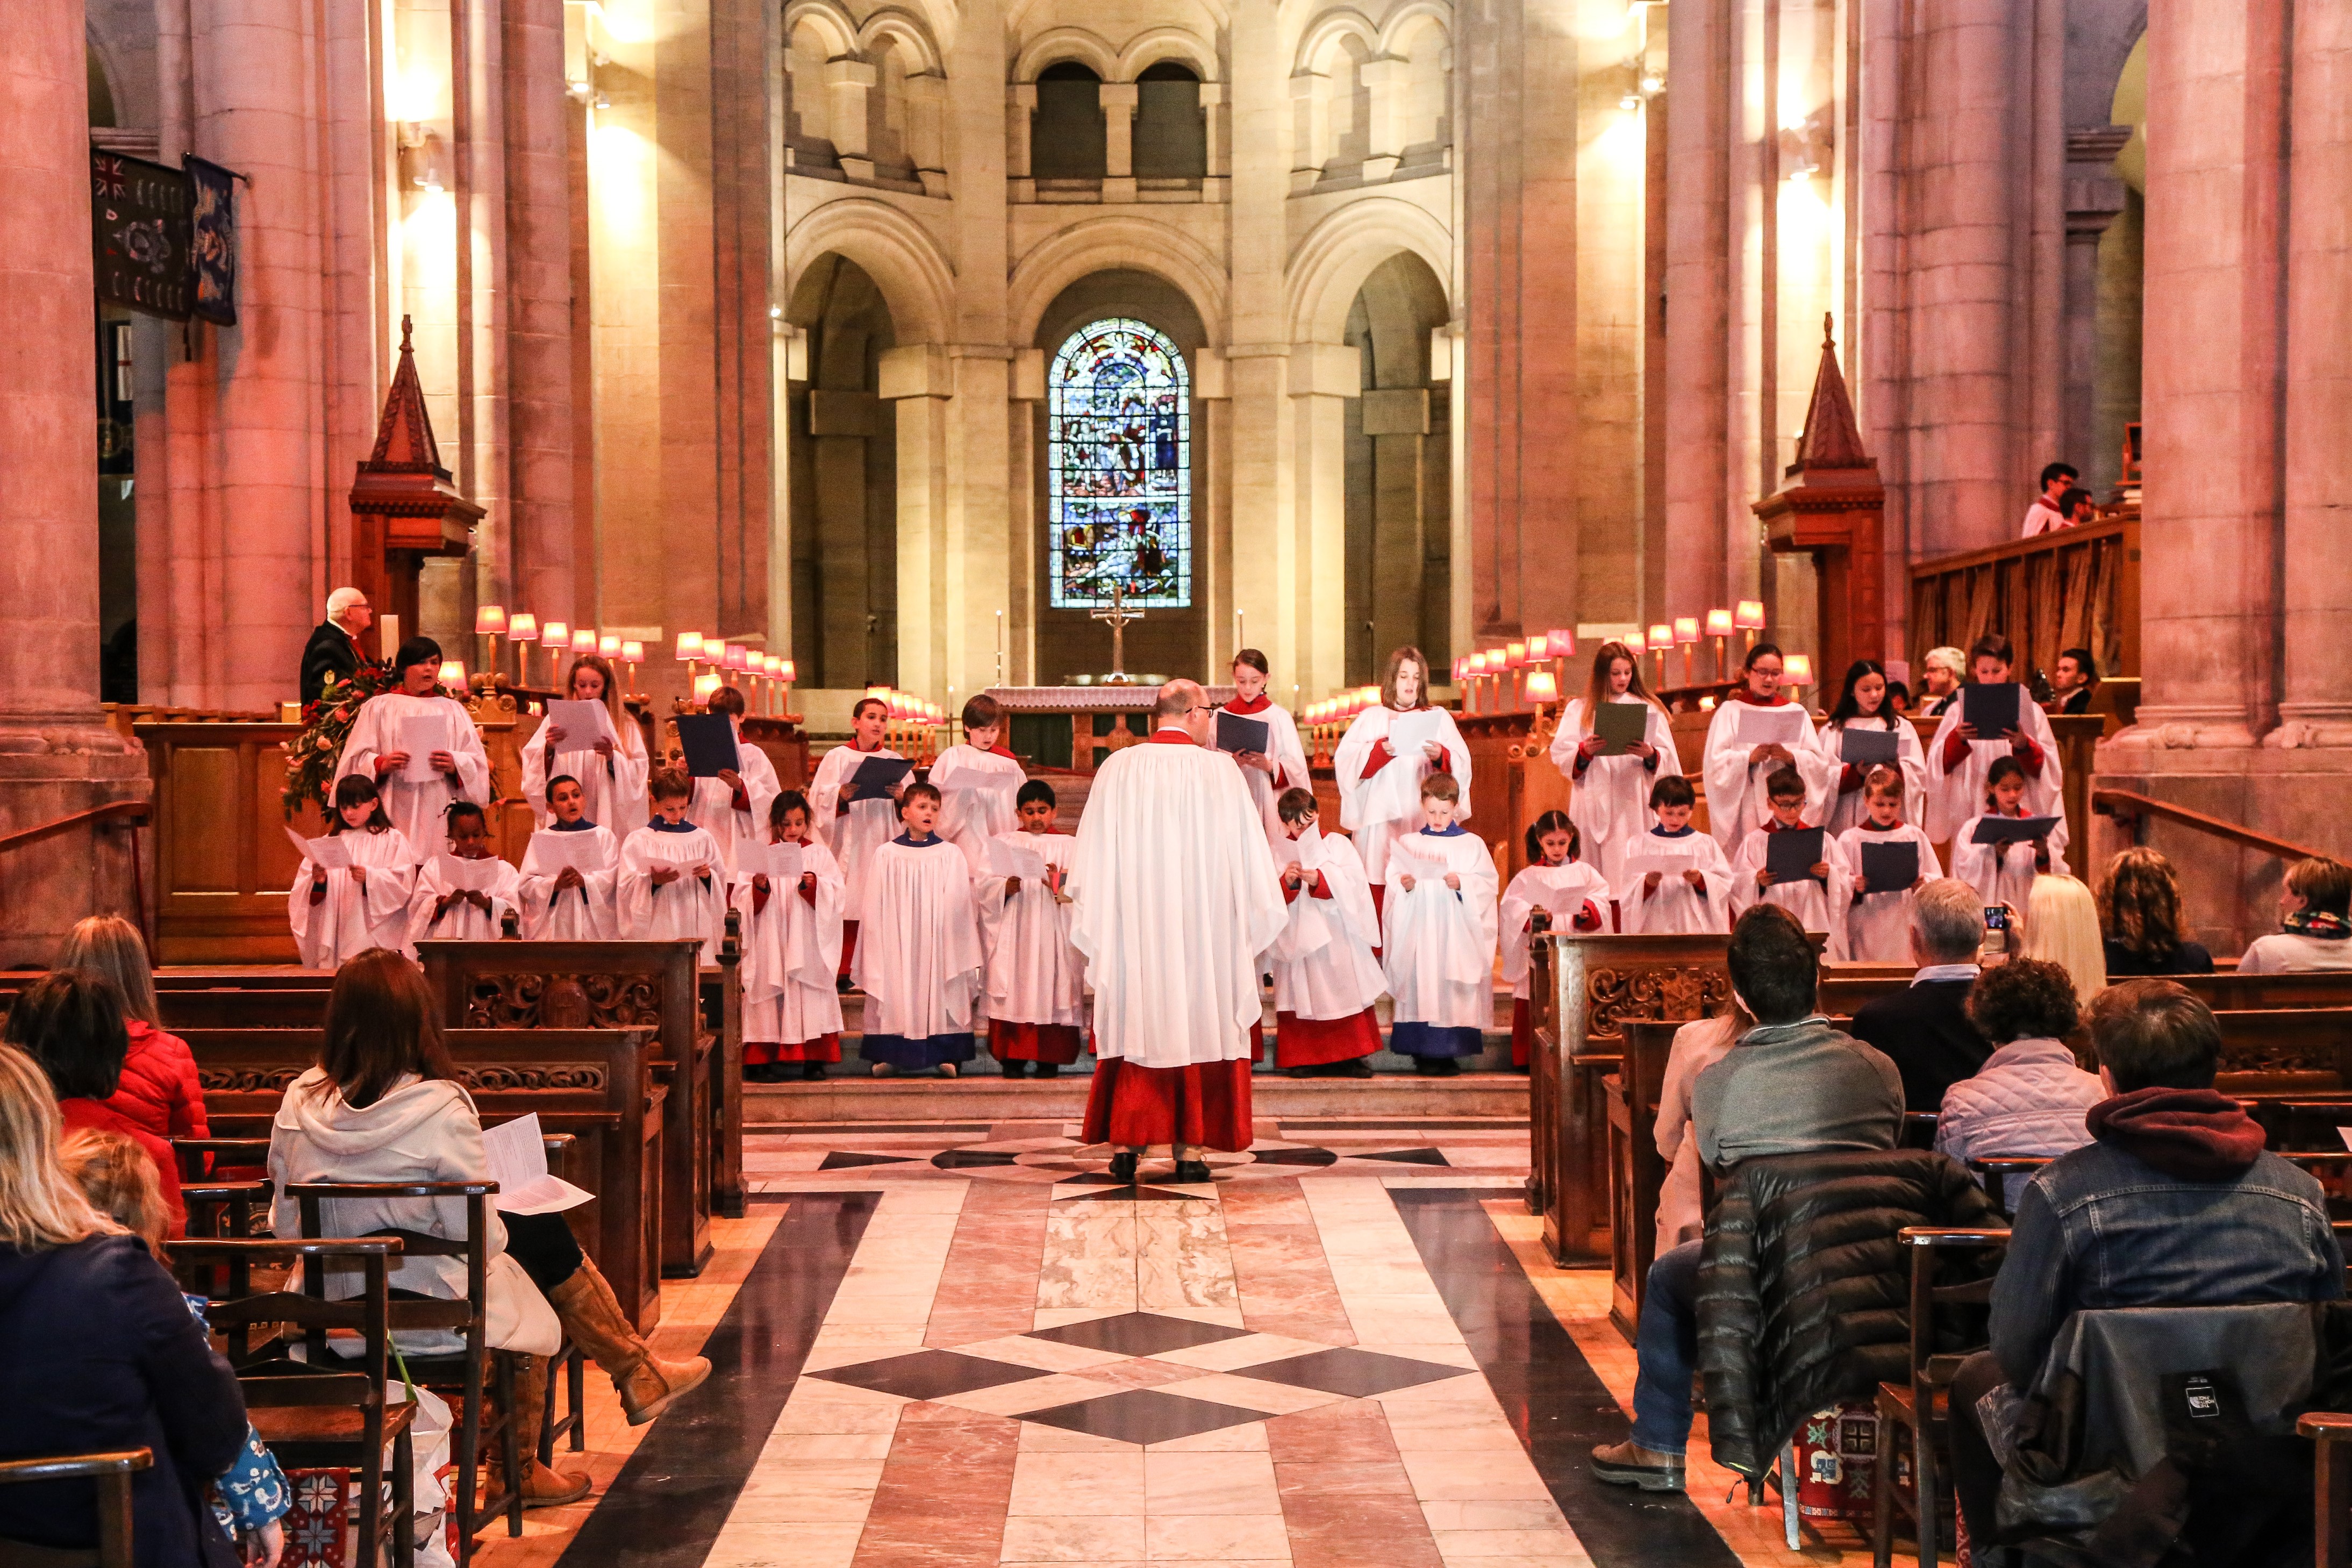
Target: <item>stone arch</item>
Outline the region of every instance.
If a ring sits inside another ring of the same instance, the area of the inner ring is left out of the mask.
[[[1218,80],[1217,59],[1213,49],[1191,30],[1171,26],[1148,29],[1129,41],[1118,57],[1116,81],[1126,82],[1137,80],[1145,69],[1166,59],[1191,66],[1204,84]]]
[[[857,26],[847,11],[835,0],[792,0],[783,12],[786,37],[805,25],[823,41],[828,58],[856,57],[859,50]]]
[[[1452,238],[1444,224],[1425,209],[1396,197],[1374,196],[1344,204],[1318,224],[1299,243],[1287,264],[1287,323],[1290,341],[1335,343],[1343,340],[1349,312],[1364,280],[1395,251],[1407,251],[1419,257],[1451,295]]]
[[[1094,273],[1127,269],[1146,272],[1165,280],[1182,291],[1200,317],[1207,341],[1212,345],[1224,341],[1227,315],[1225,274],[1218,258],[1204,246],[1181,231],[1140,218],[1106,216],[1082,222],[1046,239],[1023,256],[1013,270],[1008,293],[1013,341],[1025,342],[1033,339],[1048,307],[1067,287]]]
[[[1368,55],[1380,53],[1380,33],[1361,12],[1345,7],[1324,13],[1304,32],[1294,56],[1293,74],[1322,74],[1327,70],[1331,52],[1350,37],[1360,40]]]
[[[909,75],[945,76],[944,65],[940,50],[919,17],[898,7],[886,7],[870,15],[856,33],[858,48],[870,54],[877,52],[884,42],[891,42],[907,52],[910,64]]]
[[[1450,662],[1452,552],[1451,413],[1444,384],[1431,380],[1430,339],[1451,315],[1446,290],[1433,268],[1410,249],[1391,248],[1370,267],[1349,302],[1344,335],[1358,357],[1360,396],[1349,400],[1344,420],[1345,666],[1350,683],[1372,679],[1382,650],[1406,643],[1421,646],[1439,670]]]
[[[1023,47],[1013,65],[1013,78],[1017,83],[1034,82],[1045,68],[1067,59],[1088,67],[1104,81],[1120,80],[1118,56],[1105,38],[1087,29],[1073,26],[1057,26],[1039,34]]]
[[[1453,8],[1443,0],[1410,0],[1382,20],[1377,39],[1381,54],[1405,58],[1417,34],[1426,27],[1433,27],[1450,45],[1453,23]]]
[[[851,197],[822,204],[788,231],[785,241],[789,293],[810,267],[828,253],[838,252],[871,277],[887,301],[901,342],[946,342],[953,315],[953,270],[938,244],[921,225],[897,207],[871,198]]]

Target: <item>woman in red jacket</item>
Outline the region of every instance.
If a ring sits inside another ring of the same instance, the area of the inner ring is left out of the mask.
[[[184,1233],[185,1211],[175,1162],[170,1142],[110,1108],[121,1083],[128,1042],[120,999],[110,980],[83,969],[50,970],[21,993],[0,1028],[0,1043],[16,1046],[40,1065],[50,1082],[66,1131],[94,1130],[124,1133],[139,1144],[154,1164],[171,1218],[170,1236]]]
[[[58,952],[53,967],[86,969],[112,982],[121,1003],[129,1041],[119,1088],[105,1101],[105,1108],[140,1130],[159,1137],[204,1139],[211,1136],[195,1063],[185,1041],[163,1030],[147,953],[138,929],[119,916],[99,915],[80,920]]]

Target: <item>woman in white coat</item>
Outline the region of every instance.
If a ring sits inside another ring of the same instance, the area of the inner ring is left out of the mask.
[[[1360,855],[1377,909],[1383,909],[1389,849],[1400,838],[1421,827],[1420,782],[1433,773],[1450,773],[1458,787],[1457,823],[1470,815],[1471,756],[1449,711],[1430,706],[1426,660],[1418,648],[1407,645],[1391,653],[1381,685],[1381,702],[1359,713],[1339,745],[1334,764],[1341,801],[1341,820]],[[1402,756],[1391,747],[1391,735],[1401,732],[1412,737]]]
[[[1611,640],[1597,652],[1585,695],[1567,705],[1549,754],[1553,764],[1573,782],[1568,814],[1580,839],[1580,861],[1592,866],[1611,887],[1618,883],[1625,849],[1651,828],[1650,789],[1658,776],[1682,772],[1668,716],[1643,682],[1637,658],[1624,643]],[[1643,739],[1619,755],[1604,755],[1593,716],[1603,703],[1647,706]]]
[[[1703,763],[1709,831],[1728,856],[1736,856],[1748,836],[1772,816],[1763,782],[1780,767],[1794,767],[1807,788],[1804,821],[1821,822],[1833,769],[1833,758],[1820,747],[1809,713],[1790,699],[1783,686],[1783,659],[1778,645],[1759,642],[1745,656],[1745,684],[1717,706],[1707,733]]]
[[[601,703],[605,708],[618,743],[599,733],[572,734],[551,718],[522,749],[523,794],[540,829],[551,827],[556,817],[548,795],[551,780],[567,775],[580,781],[585,817],[622,836],[645,824],[650,813],[646,790],[651,763],[639,724],[621,705],[618,686],[609,662],[592,653],[574,658],[565,687],[572,700]]]
[[[1822,821],[1832,839],[1864,824],[1869,816],[1864,787],[1874,765],[1873,760],[1845,761],[1845,735],[1850,731],[1867,736],[1892,735],[1895,747],[1895,766],[1904,785],[1902,821],[1917,825],[1925,821],[1927,774],[1925,750],[1912,724],[1895,713],[1888,701],[1887,680],[1883,664],[1866,658],[1853,663],[1846,672],[1843,692],[1817,737],[1832,765],[1827,806]]]

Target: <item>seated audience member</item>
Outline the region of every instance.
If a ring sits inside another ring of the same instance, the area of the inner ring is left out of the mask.
[[[107,1102],[107,1109],[159,1137],[205,1139],[211,1135],[195,1063],[187,1043],[161,1028],[159,1009],[145,946],[137,928],[117,915],[99,915],[79,921],[55,957],[53,967],[84,969],[110,980],[121,998],[129,1043],[119,1089]]]
[[[2064,1040],[2077,1027],[2081,1015],[2072,977],[2060,965],[2022,958],[1986,969],[1970,992],[1968,1015],[1995,1051],[1977,1074],[1948,1088],[1939,1114],[1934,1147],[1958,1160],[2057,1156],[2090,1141],[2084,1120],[2089,1108],[2108,1096],[2098,1077],[2081,1069]],[[2023,1176],[2007,1177],[2004,1206],[2013,1205],[2026,1183]]]
[[[2255,939],[2242,956],[2237,970],[2241,974],[2352,970],[2352,918],[2347,918],[2347,905],[2352,905],[2352,868],[2326,857],[2310,857],[2299,862],[2287,872],[2281,894],[2282,933]]]
[[[338,971],[327,1005],[320,1062],[290,1083],[273,1122],[268,1172],[276,1184],[275,1230],[282,1238],[300,1235],[299,1205],[285,1193],[289,1185],[315,1182],[396,1183],[488,1180],[490,1175],[477,1110],[446,1052],[429,989],[419,968],[394,951],[376,949],[356,956]],[[518,1442],[524,1455],[535,1454],[548,1362],[565,1333],[612,1375],[631,1425],[647,1422],[709,1375],[707,1359],[666,1362],[651,1354],[594,1264],[582,1253],[562,1214],[504,1214],[492,1207],[487,1216],[490,1345],[526,1356],[517,1387]],[[461,1197],[331,1199],[321,1210],[323,1234],[352,1237],[395,1229],[455,1239],[467,1234],[467,1205]],[[443,1299],[462,1299],[467,1288],[464,1258],[416,1256],[401,1260],[390,1273],[392,1287]],[[549,1506],[575,1500],[589,1489],[589,1478],[561,1475],[532,1459],[524,1471],[525,1506]],[[329,1295],[348,1295],[356,1289],[357,1270],[331,1272]]]
[[[1967,1000],[1979,974],[1978,956],[1984,936],[1984,907],[1975,888],[1956,879],[1943,878],[1931,881],[1916,894],[1909,945],[1913,962],[1918,967],[1908,989],[1868,1001],[1855,1010],[1850,1032],[1885,1054],[1902,1071],[1906,1105],[1916,1113],[1939,1110],[1947,1086],[1979,1071],[1991,1050],[1968,1017]]]
[[[1799,921],[1777,905],[1758,904],[1742,915],[1732,933],[1726,957],[1736,1003],[1756,1023],[1695,1080],[1690,1128],[1702,1161],[1719,1171],[1751,1157],[1807,1152],[1894,1149],[1905,1114],[1903,1087],[1896,1067],[1878,1051],[1832,1029],[1816,1009],[1819,959]],[[1638,1371],[1631,1440],[1593,1448],[1593,1474],[1605,1482],[1654,1491],[1681,1490],[1692,1414],[1691,1393],[1696,1352],[1696,1283],[1703,1240],[1691,1240],[1660,1255],[1649,1271],[1637,1336]]]
[[[2214,966],[2209,949],[2182,935],[2182,903],[2177,877],[2168,859],[2153,849],[2136,847],[2122,852],[2110,862],[2097,891],[2098,911],[2104,931],[2105,967],[2110,981],[2139,976],[2212,973]]]
[[[0,1041],[18,1047],[47,1072],[66,1129],[121,1133],[134,1139],[155,1165],[174,1237],[183,1232],[185,1217],[174,1155],[167,1138],[149,1130],[110,1104],[121,1086],[129,1041],[119,992],[102,977],[83,969],[53,969],[22,991],[0,1029]]]
[[[178,1568],[232,1560],[231,1549],[202,1500],[206,1484],[238,1459],[248,1427],[236,1375],[212,1349],[173,1281],[140,1240],[94,1211],[59,1164],[60,1116],[41,1067],[17,1050],[0,1048],[0,1461],[64,1454],[152,1449],[152,1467],[131,1476],[131,1559],[138,1568]],[[76,1480],[0,1486],[0,1542],[18,1542],[59,1552],[89,1552],[99,1542],[94,1483]]]
[[[1717,1016],[1684,1024],[1675,1031],[1661,1084],[1660,1102],[1654,1125],[1654,1145],[1668,1168],[1661,1188],[1656,1222],[1656,1254],[1662,1255],[1685,1242],[1701,1239],[1704,1228],[1698,1150],[1692,1135],[1691,1096],[1697,1076],[1724,1057],[1752,1023],[1735,1005]]]
[[[2063,650],[2055,662],[2052,683],[2058,701],[2052,711],[2069,716],[2086,714],[2101,678],[2095,658],[2086,647]]]
[[[1978,1401],[2001,1386],[2030,1387],[2066,1319],[2080,1310],[2331,1301],[2344,1295],[2345,1267],[2317,1179],[2263,1148],[2264,1133],[2239,1103],[2212,1089],[2222,1049],[2219,1029],[2208,1007],[2176,982],[2145,977],[2109,988],[2092,1009],[2091,1028],[2108,1097],[2087,1113],[2092,1143],[2062,1157],[2035,1176],[2018,1202],[2011,1240],[1991,1295],[1990,1347],[1962,1363],[1952,1393],[1955,1489],[1973,1542],[1993,1542],[2000,1469],[1980,1427]]]
[[[2086,1008],[2105,987],[2107,979],[2096,902],[2090,890],[2079,880],[2068,874],[2040,875],[2034,881],[2023,917],[2022,941],[2016,946],[2019,956],[2054,964],[2068,972],[2079,1004]]]

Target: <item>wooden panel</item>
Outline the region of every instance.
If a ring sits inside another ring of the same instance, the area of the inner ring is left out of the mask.
[[[2136,517],[2074,528],[1985,549],[1919,561],[1911,568],[1910,653],[1915,671],[1927,650],[1941,644],[1967,649],[1978,637],[1992,632],[2008,636],[2017,646],[2021,675],[2029,668],[2052,669],[2062,647],[2090,646],[2104,674],[2139,675],[2139,524]]]
[[[157,808],[156,885],[158,957],[162,963],[293,963],[299,956],[287,922],[286,893],[295,871],[295,854],[283,831],[289,823],[279,799],[284,777],[283,746],[299,733],[299,726],[276,723],[158,721],[135,724],[136,736],[147,748]],[[323,830],[317,809],[306,805],[290,822],[297,832],[313,836]]]
[[[173,789],[167,796],[158,791],[163,806],[158,814],[162,867],[167,886],[177,892],[234,894],[247,890],[247,879],[241,875],[236,824],[240,818],[239,753],[236,747],[181,747],[172,758]]]

